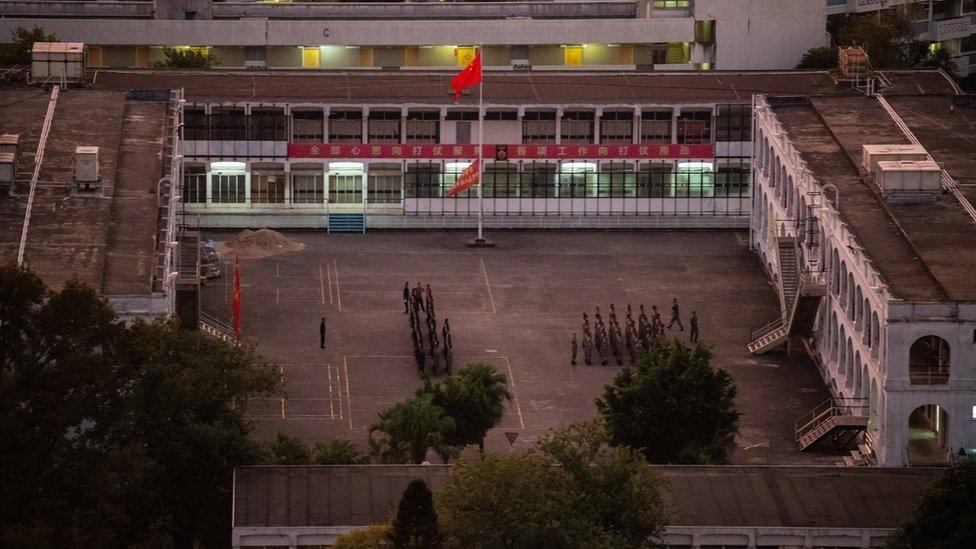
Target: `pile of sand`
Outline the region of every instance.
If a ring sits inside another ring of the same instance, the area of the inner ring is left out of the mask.
[[[267,229],[262,229],[255,231],[245,229],[224,244],[230,255],[236,254],[242,258],[259,259],[278,254],[300,251],[304,248],[304,244],[296,242],[273,230]]]

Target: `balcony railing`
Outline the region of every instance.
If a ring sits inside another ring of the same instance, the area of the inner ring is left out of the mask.
[[[948,384],[950,372],[948,368],[910,368],[909,375],[910,384],[915,385],[943,385]]]

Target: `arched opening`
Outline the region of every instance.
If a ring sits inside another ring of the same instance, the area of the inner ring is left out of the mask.
[[[846,331],[844,326],[839,324],[838,349],[839,349],[838,366],[838,371],[842,375],[845,371],[847,355],[845,343],[846,339]]]
[[[846,355],[845,378],[845,386],[847,389],[851,389],[855,370],[857,367],[854,361],[854,355],[852,341],[848,337],[846,345]]]
[[[840,305],[842,309],[846,306],[847,298],[847,293],[848,275],[847,271],[846,262],[842,261],[840,264],[840,282],[839,295]]]
[[[948,342],[938,336],[930,335],[921,337],[912,344],[909,355],[909,375],[910,383],[914,385],[928,385],[947,384],[949,380],[950,366],[950,350]]]
[[[915,409],[909,417],[908,434],[908,458],[910,466],[935,466],[948,464],[948,437],[949,419],[945,409],[937,405],[924,405]]]
[[[840,283],[841,277],[840,268],[839,255],[836,249],[833,249],[831,255],[831,263],[830,268],[832,273],[831,282],[831,293],[835,296],[837,296],[840,290]]]
[[[855,326],[858,331],[863,330],[863,307],[864,301],[862,292],[859,284],[855,289]]]
[[[855,284],[852,273],[848,272],[848,277],[846,285],[847,293],[847,297],[845,309],[849,320],[854,321],[854,311],[856,299],[855,296]]]
[[[862,364],[859,350],[855,354],[853,365],[854,375],[854,380],[853,395],[858,398],[863,397],[862,390],[863,371],[867,368]]]
[[[873,354],[877,352],[879,344],[880,332],[879,318],[876,312],[872,312],[871,329],[871,336],[870,345]]]
[[[878,419],[878,391],[876,379],[871,379],[869,397],[869,431],[876,432],[879,424]]]

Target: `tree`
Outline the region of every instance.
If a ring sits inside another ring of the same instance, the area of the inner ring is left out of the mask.
[[[909,66],[909,48],[917,34],[911,22],[899,10],[887,10],[874,14],[850,15],[841,27],[836,38],[839,46],[857,45],[862,47],[868,55],[874,68],[899,68]]]
[[[11,32],[12,43],[0,45],[0,66],[7,67],[22,65],[29,65],[32,61],[32,50],[35,42],[57,42],[59,38],[54,34],[46,33],[43,28],[35,26],[34,28],[29,30],[23,27],[19,27]]]
[[[452,446],[461,447],[476,443],[483,454],[484,448],[484,441],[487,431],[495,427],[504,415],[505,402],[513,397],[507,388],[507,380],[504,374],[483,363],[469,364],[455,375],[447,378],[441,383],[425,385],[417,394],[429,393],[432,397],[432,402],[444,409],[454,422],[453,428],[444,434],[444,442]]]
[[[836,47],[819,47],[810,49],[804,54],[796,68],[801,69],[813,70],[818,69],[832,69],[837,67],[838,61],[838,52]]]
[[[284,434],[278,433],[276,440],[265,444],[264,448],[268,456],[267,463],[274,465],[308,465],[311,461],[311,452],[307,444],[301,439]]]
[[[317,443],[314,450],[313,463],[321,465],[344,465],[363,464],[368,463],[368,456],[357,450],[350,441],[342,439],[337,439],[325,444],[321,443]]]
[[[567,485],[565,475],[553,467],[548,459],[538,454],[488,454],[481,459],[471,460],[462,459],[454,465],[448,481],[435,496],[438,514],[442,530],[452,545],[472,547],[566,547],[576,531],[566,509],[571,507],[572,494]]]
[[[641,547],[653,545],[663,529],[665,518],[662,495],[664,480],[647,462],[637,450],[623,446],[612,447],[605,425],[599,420],[575,423],[541,437],[537,445],[538,450],[551,459],[572,477],[573,495],[571,499],[575,515],[592,520],[604,539],[613,547]]]
[[[657,342],[639,360],[634,368],[625,368],[615,378],[613,384],[605,387],[603,398],[596,401],[597,410],[606,423],[612,443],[639,449],[651,463],[723,463],[732,449],[740,415],[735,408],[736,387],[733,378],[724,370],[711,368],[711,352],[700,344],[692,350],[676,340]]]
[[[412,463],[419,464],[424,461],[428,449],[433,448],[443,455],[444,451],[443,433],[453,428],[453,421],[440,406],[434,405],[430,394],[419,394],[378,413],[378,422],[372,425],[369,430],[370,444],[380,461],[385,461],[391,457],[401,457],[405,451]],[[385,438],[373,438],[376,433],[383,433]]]
[[[911,518],[900,530],[888,539],[887,544],[889,548],[953,548],[976,547],[976,463],[971,461],[959,464],[945,471],[942,477],[933,484],[917,505]]]
[[[358,530],[341,536],[336,540],[335,549],[372,549],[390,547],[388,537],[391,527],[388,523],[379,525],[373,525],[363,530]]]
[[[433,505],[432,493],[426,483],[420,479],[414,479],[408,485],[403,494],[399,504],[397,514],[392,523],[392,528],[388,538],[396,548],[426,548],[439,547],[441,540],[441,536],[438,525],[436,512]]]
[[[605,429],[599,421],[571,425],[543,436],[533,450],[524,454],[488,455],[480,460],[462,460],[455,467],[447,483],[436,496],[437,508],[447,543],[462,546],[513,547],[531,546],[588,547],[649,547],[655,544],[664,524],[664,513],[661,492],[663,481],[638,452],[626,447],[612,447]]]
[[[209,48],[183,48],[163,47],[163,53],[165,60],[157,62],[153,65],[159,68],[178,68],[182,69],[197,68],[211,68],[212,66],[220,63],[219,58],[212,53]]]
[[[279,381],[278,369],[258,359],[251,348],[239,348],[179,329],[173,322],[135,322],[129,327],[117,320],[112,309],[89,288],[70,281],[58,292],[48,292],[33,273],[13,266],[0,267],[0,326],[2,369],[0,380],[0,486],[0,516],[5,517],[0,546],[120,546],[131,545],[220,546],[229,544],[230,483],[234,466],[260,462],[259,446],[249,438],[250,427],[244,416],[250,399],[274,394]]]

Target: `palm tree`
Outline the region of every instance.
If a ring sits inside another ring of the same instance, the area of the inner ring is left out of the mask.
[[[420,391],[432,394],[434,403],[442,407],[455,421],[454,428],[446,434],[446,441],[455,446],[477,444],[482,454],[484,450],[484,439],[487,431],[496,426],[504,414],[505,402],[513,397],[508,390],[506,376],[489,365],[481,363],[475,363],[466,366],[455,376],[448,378],[441,384],[425,387]]]
[[[369,430],[370,445],[379,456],[381,461],[387,461],[390,457],[398,455],[406,450],[412,463],[419,464],[424,461],[428,449],[433,447],[441,456],[447,454],[442,434],[454,428],[454,421],[443,408],[433,403],[431,394],[418,394],[379,413],[377,422],[372,425]],[[374,433],[384,433],[385,439],[374,439]]]

